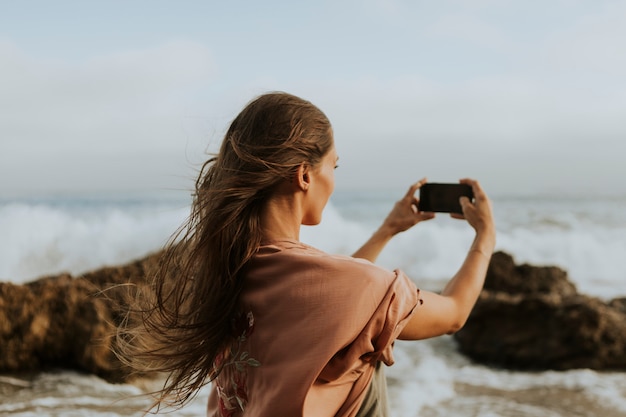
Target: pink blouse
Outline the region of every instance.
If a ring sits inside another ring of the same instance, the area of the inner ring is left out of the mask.
[[[329,417],[333,416],[354,417],[358,411],[369,386],[377,360],[389,365],[394,363],[392,352],[393,344],[419,302],[419,291],[407,276],[400,271],[391,272],[365,260],[328,254],[296,241],[277,241],[261,247],[249,266],[241,299],[241,316],[234,322],[236,341],[216,360],[215,367],[223,367],[219,377],[214,381],[208,407],[208,417],[252,416],[257,417]]]

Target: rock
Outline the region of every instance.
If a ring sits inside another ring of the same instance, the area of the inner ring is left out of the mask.
[[[617,298],[610,301],[609,304],[612,307],[620,311],[625,314],[626,314],[626,297],[621,297],[623,298]]]
[[[510,255],[500,252],[494,254],[488,271],[485,287],[465,326],[454,335],[460,351],[478,362],[512,369],[531,370],[586,368],[597,369],[626,369],[626,299],[617,299],[607,303],[595,298],[579,294],[573,284],[567,280],[567,272],[555,267],[543,267],[527,265],[516,265]]]
[[[539,267],[526,264],[516,265],[512,256],[503,252],[495,252],[492,257],[487,274],[484,288],[487,290],[500,291],[512,294],[559,294],[563,296],[575,295],[577,292],[575,285],[568,280],[566,272],[558,267],[550,266],[545,266]]]
[[[125,381],[130,373],[114,354],[116,327],[125,316],[129,298],[136,287],[125,285],[130,282],[140,284],[146,283],[147,270],[156,264],[159,255],[153,255],[124,266],[103,268],[74,278],[68,274],[47,277],[22,285],[0,282],[0,372],[36,371],[53,368],[72,369],[96,374],[111,381]]]
[[[493,255],[483,291],[467,323],[455,336],[460,351],[478,362],[509,368],[530,370],[583,368],[602,369],[624,369],[626,365],[626,298],[618,298],[606,304],[598,299],[579,294],[563,269],[516,264],[510,255],[500,252]],[[135,288],[145,284],[151,268],[156,267],[159,257],[158,253],[122,266],[104,268],[76,277],[65,274],[47,277],[22,285],[0,282],[0,372],[36,371],[54,368],[71,369],[92,373],[111,381],[121,382],[130,379],[130,372],[113,353],[116,328],[124,318]]]

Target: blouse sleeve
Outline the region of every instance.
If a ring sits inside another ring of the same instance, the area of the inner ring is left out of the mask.
[[[401,270],[391,271],[379,269],[373,278],[378,280],[378,285],[374,285],[380,290],[381,298],[378,298],[379,302],[368,311],[369,318],[365,321],[365,325],[353,341],[334,355],[320,375],[320,379],[328,381],[336,380],[342,375],[357,368],[364,362],[382,361],[387,365],[392,365],[394,361],[393,354],[393,343],[409,320],[413,312],[420,302],[419,291],[413,282]],[[364,306],[360,306],[365,312],[369,309]],[[381,284],[387,286],[381,288]]]
[[[384,297],[367,326],[359,337],[364,339],[363,343],[371,340],[371,353],[364,353],[363,358],[369,361],[382,361],[387,365],[392,365],[394,361],[392,352],[393,344],[408,322],[413,312],[421,301],[419,291],[410,279],[401,270],[395,270],[396,277]]]

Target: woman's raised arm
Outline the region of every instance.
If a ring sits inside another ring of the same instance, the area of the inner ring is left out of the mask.
[[[415,312],[409,322],[400,334],[400,339],[411,340],[424,339],[441,335],[453,333],[461,328],[465,323],[482,289],[488,266],[495,244],[495,228],[491,206],[491,202],[477,181],[466,179],[460,181],[472,186],[475,198],[473,204],[465,197],[461,197],[461,205],[463,209],[463,215],[452,215],[457,218],[465,218],[476,231],[476,236],[462,265],[440,294],[425,291],[421,291],[423,303]]]

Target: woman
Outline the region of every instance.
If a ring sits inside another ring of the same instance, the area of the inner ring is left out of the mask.
[[[463,217],[476,230],[476,236],[462,266],[440,294],[420,291],[403,272],[386,270],[372,264],[388,241],[395,235],[435,215],[417,211],[416,193],[425,180],[415,183],[395,206],[374,235],[352,257],[329,255],[299,242],[300,225],[317,225],[333,189],[337,158],[331,126],[325,115],[311,103],[286,93],[269,93],[250,102],[232,122],[218,154],[206,163],[196,184],[196,193],[189,222],[170,246],[155,282],[153,305],[143,316],[143,332],[133,342],[136,349],[132,357],[144,363],[144,369],[169,373],[158,403],[182,405],[210,380],[213,384],[208,406],[208,416],[330,416],[385,415],[384,382],[378,370],[381,364],[393,364],[392,346],[395,339],[417,340],[454,332],[464,324],[480,292],[495,242],[495,230],[489,201],[478,182],[467,179],[460,181],[473,187],[475,202],[462,198]]]

